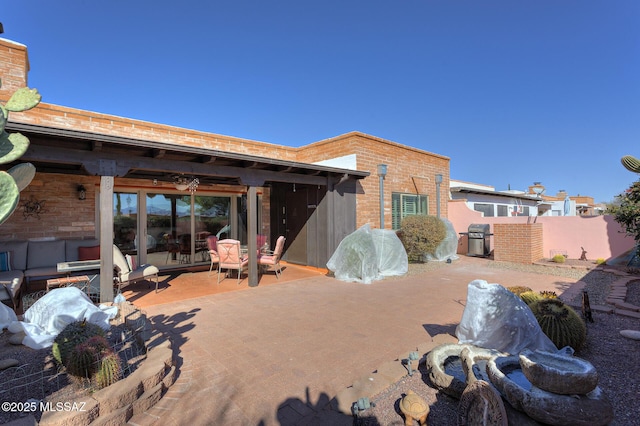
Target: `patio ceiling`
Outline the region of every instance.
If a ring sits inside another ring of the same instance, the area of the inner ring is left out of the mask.
[[[367,177],[369,172],[323,166],[189,146],[183,146],[158,142],[19,123],[7,123],[7,131],[21,133],[30,139],[30,148],[17,162],[31,162],[39,172],[84,175],[99,175],[163,181],[172,181],[175,174],[193,175],[199,178],[201,184],[230,184],[260,186],[272,182],[325,185],[349,178],[360,179]],[[12,167],[15,163],[6,166]]]

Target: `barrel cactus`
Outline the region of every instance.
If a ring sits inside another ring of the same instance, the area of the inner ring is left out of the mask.
[[[0,164],[6,164],[17,160],[26,152],[29,146],[29,139],[20,133],[6,133],[5,128],[8,118],[9,112],[22,112],[33,108],[41,101],[41,96],[36,89],[25,88],[17,89],[4,106],[0,105]],[[0,224],[7,220],[15,210],[18,204],[20,191],[30,183],[36,169],[29,163],[23,163],[27,166],[19,165],[7,171],[0,171]]]
[[[621,161],[624,167],[630,171],[637,173],[640,173],[640,160],[630,155],[626,155],[621,158]]]
[[[90,338],[84,342],[74,347],[70,354],[66,365],[68,373],[74,376],[84,378],[91,378],[97,370],[99,362],[104,353],[110,351],[109,344],[105,337],[98,335]]]
[[[83,320],[73,322],[67,325],[55,338],[52,349],[52,353],[55,360],[60,364],[67,366],[67,361],[73,348],[95,336],[104,336],[105,334],[104,330],[98,325]]]
[[[528,305],[530,305],[535,302],[536,302],[541,299],[542,299],[542,297],[539,293],[532,291],[527,291],[525,292],[519,294],[519,295],[522,300]]]
[[[546,298],[541,299],[529,305],[542,330],[559,349],[568,346],[572,347],[576,351],[580,349],[586,340],[586,326],[582,318],[570,307],[563,303],[560,299]]]
[[[97,388],[100,389],[109,386],[122,378],[123,372],[120,358],[117,354],[110,350],[104,354],[104,355],[100,361],[99,367],[94,377]]]

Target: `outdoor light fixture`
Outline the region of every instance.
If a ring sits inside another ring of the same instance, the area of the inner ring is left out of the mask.
[[[379,194],[380,204],[380,229],[384,229],[384,179],[387,173],[387,164],[379,164],[377,167],[377,171],[379,178],[379,188],[380,196]]]
[[[196,191],[199,184],[199,179],[195,177],[188,178],[183,175],[174,176],[174,185],[177,190],[182,191],[189,190],[192,194]]]
[[[85,187],[81,184],[77,186],[77,192],[79,201],[80,200],[85,200],[86,198],[86,191]]]
[[[440,198],[440,186],[443,180],[443,178],[442,174],[436,174],[435,177],[436,189],[437,217],[440,218],[440,203],[441,205]]]

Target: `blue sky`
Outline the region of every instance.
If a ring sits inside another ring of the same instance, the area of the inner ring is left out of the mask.
[[[498,189],[524,189],[539,180],[551,195],[564,188],[571,195],[592,195],[596,201],[610,201],[640,177],[624,169],[619,160],[625,154],[640,156],[640,3],[636,0],[485,0],[409,0],[237,1],[57,0],[0,0],[0,21],[5,26],[2,37],[26,44],[30,60],[29,86],[40,89],[44,102],[289,146],[300,146],[355,130],[451,157],[451,179],[494,185]]]

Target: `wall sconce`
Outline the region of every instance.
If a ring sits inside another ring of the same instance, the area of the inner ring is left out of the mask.
[[[80,200],[85,200],[86,198],[86,191],[85,187],[81,184],[77,186],[77,192],[79,201]]]

